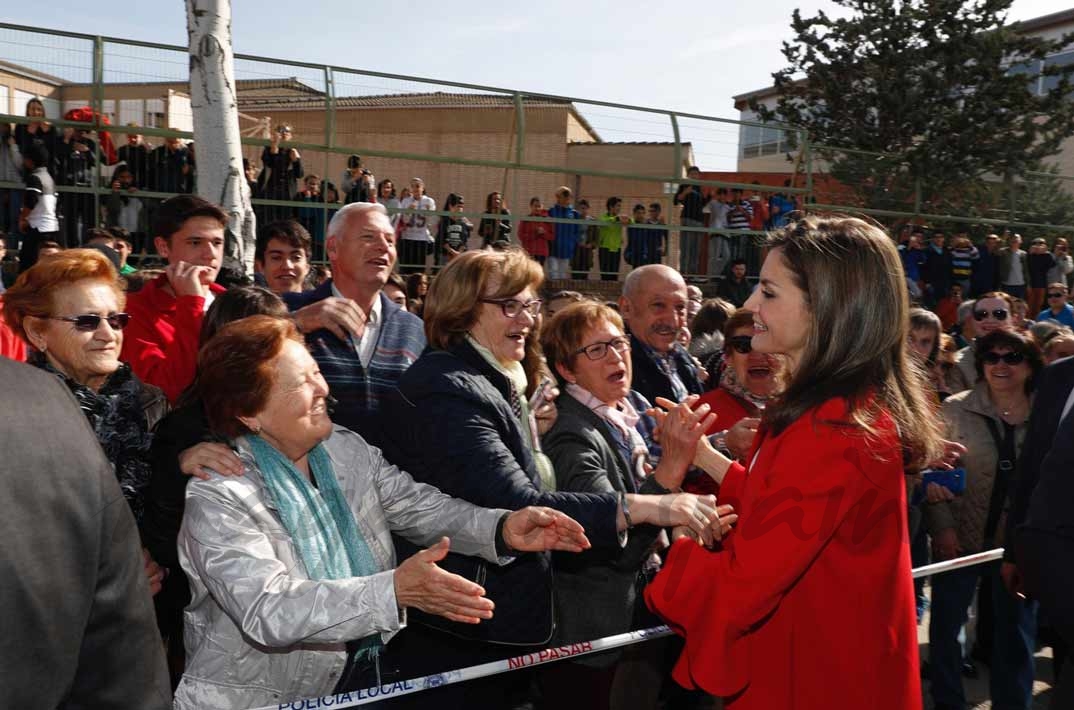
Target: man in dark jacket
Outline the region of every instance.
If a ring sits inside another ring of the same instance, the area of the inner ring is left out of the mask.
[[[1074,498],[1074,358],[1065,358],[1046,368],[1041,374],[1020,459],[1014,493],[1007,521],[1006,544],[1001,574],[1011,593],[1022,592],[1023,579],[1027,594],[1040,601],[1041,608],[1069,650],[1074,641],[1074,600],[1070,594],[1074,584],[1074,514],[1069,505]],[[1068,653],[1060,671],[1052,707],[1074,707],[1074,658]]]
[[[0,521],[0,535],[5,542],[0,557],[0,607],[5,613],[4,633],[0,635],[0,697],[5,707],[126,709],[133,708],[170,709],[171,695],[136,527],[113,472],[76,401],[56,378],[27,366],[0,358],[0,382],[6,405],[0,411],[0,444],[6,458],[0,477],[8,506]]]
[[[741,308],[751,294],[753,288],[746,277],[747,271],[747,265],[745,259],[735,259],[730,265],[728,273],[718,286],[717,293],[718,297],[728,301],[737,308]]]
[[[392,425],[379,415],[382,401],[393,392],[400,377],[420,355],[426,345],[422,321],[389,300],[381,291],[396,261],[395,231],[382,205],[358,202],[347,204],[334,215],[327,229],[326,249],[334,276],[315,290],[283,295],[333,395],[338,401],[332,416],[335,422],[358,433],[375,446],[382,445],[383,427]]]
[[[950,251],[946,245],[946,238],[944,232],[934,231],[929,239],[931,243],[926,249],[926,258],[922,273],[922,277],[926,284],[926,300],[928,304],[934,305],[947,294],[951,280],[951,256]]]
[[[662,397],[681,403],[689,394],[701,394],[703,390],[696,365],[686,350],[678,341],[679,332],[686,326],[688,295],[686,283],[678,272],[664,265],[654,264],[636,268],[627,276],[619,302],[621,312],[631,336],[633,371],[633,388],[653,404],[656,397]]]

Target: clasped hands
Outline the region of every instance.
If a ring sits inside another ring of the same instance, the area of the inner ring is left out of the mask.
[[[718,483],[722,482],[725,473],[731,462],[712,447],[705,433],[717,419],[708,405],[693,408],[699,397],[691,394],[682,404],[658,397],[654,407],[647,412],[658,421],[653,437],[662,447],[662,457],[656,473],[672,468],[677,479],[672,481],[661,480],[662,485],[669,488],[679,488],[689,466],[695,466],[705,471]],[[715,496],[697,496],[697,505],[702,506],[708,525],[702,530],[691,524],[677,524],[672,531],[672,540],[687,536],[707,546],[719,541],[727,535],[738,518],[730,505],[717,505]]]

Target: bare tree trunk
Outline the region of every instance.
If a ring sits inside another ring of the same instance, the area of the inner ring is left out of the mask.
[[[250,194],[244,171],[234,72],[234,59],[231,34],[231,0],[186,0],[189,43],[191,103],[197,156],[197,192],[200,196],[221,206],[229,216],[229,232],[225,255],[237,260],[247,274],[252,275],[256,225]]]

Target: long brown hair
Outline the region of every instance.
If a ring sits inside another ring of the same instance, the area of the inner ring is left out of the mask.
[[[781,258],[803,293],[811,322],[800,364],[776,406],[766,411],[766,424],[776,435],[810,410],[837,396],[848,401],[847,420],[871,435],[878,418],[884,411],[893,418],[909,456],[908,465],[923,465],[937,457],[942,449],[939,423],[924,394],[928,389],[908,351],[909,303],[901,261],[893,240],[879,228],[862,220],[840,215],[809,215],[768,236],[767,246],[774,250],[772,258]]]

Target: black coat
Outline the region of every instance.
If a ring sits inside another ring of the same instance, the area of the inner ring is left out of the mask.
[[[190,602],[189,586],[178,559],[177,541],[185,507],[185,488],[191,477],[180,471],[178,454],[197,444],[210,441],[224,441],[211,434],[200,400],[176,408],[160,421],[155,432],[150,454],[153,471],[145,496],[145,515],[143,523],[143,542],[156,562],[170,571],[155,599],[159,627],[165,636],[181,641],[183,608]]]
[[[521,427],[508,404],[509,383],[470,345],[464,341],[449,351],[427,350],[401,377],[396,395],[386,401],[383,414],[393,425],[385,429],[385,457],[418,480],[435,486],[447,494],[484,507],[516,510],[533,505],[547,506],[566,513],[583,525],[592,545],[618,545],[616,526],[618,495],[542,491],[538,472]],[[451,553],[439,566],[483,585],[497,609],[493,618],[474,627],[411,611],[413,619],[468,639],[518,644],[543,644],[551,638],[553,622],[551,561],[548,553],[523,554],[510,564],[499,568],[478,559]],[[417,551],[411,544],[397,537],[397,549],[400,562]]]
[[[1033,405],[1018,467],[1018,475],[1007,520],[1005,559],[1013,561],[1019,527],[1032,528],[1074,539],[1074,516],[1069,503],[1074,500],[1074,410],[1063,421],[1065,432],[1060,432],[1060,416],[1067,399],[1074,388],[1074,358],[1066,358],[1044,369],[1038,378]]]
[[[0,519],[0,579],[0,607],[4,614],[4,631],[0,636],[0,696],[5,707],[64,708],[139,708],[164,710],[171,707],[171,697],[159,634],[153,622],[153,610],[134,518],[124,500],[111,466],[74,398],[55,376],[0,357],[0,388],[6,406],[0,408],[0,448],[5,458],[0,474],[7,509]]]
[[[633,377],[633,389],[642,395],[653,405],[658,396],[677,402],[672,390],[671,380],[658,366],[642,344],[635,336],[631,335],[631,346]],[[677,372],[689,394],[701,394],[705,391],[698,374],[698,368],[689,354],[680,344],[675,343],[671,355]]]

